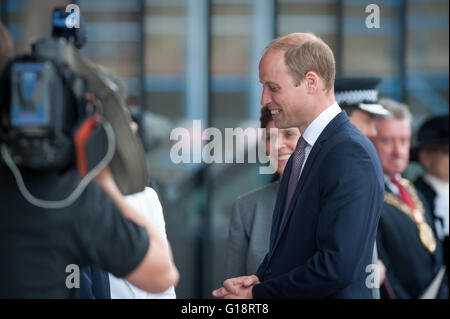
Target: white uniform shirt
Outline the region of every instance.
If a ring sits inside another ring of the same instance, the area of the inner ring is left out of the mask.
[[[163,239],[167,240],[167,237],[165,229],[165,223],[161,205],[158,197],[156,193],[152,188],[146,187],[143,192],[127,196],[126,198],[129,204],[145,217],[158,232]],[[149,293],[136,287],[129,282],[122,278],[118,278],[109,273],[111,296],[112,299],[175,299],[176,297],[175,290],[173,286],[164,292],[156,294]]]
[[[303,134],[304,140],[309,144],[305,148],[305,158],[303,162],[299,176],[300,177],[308,157],[315,143],[322,132],[326,127],[341,111],[341,109],[337,103],[335,102],[327,108],[314,119],[311,123],[306,129]]]
[[[424,179],[432,188],[436,192],[436,196],[434,201],[435,209],[434,214],[442,219],[442,223],[437,220],[435,222],[436,230],[438,237],[442,240],[445,236],[449,236],[449,183],[441,180],[435,177],[428,174],[424,174]]]

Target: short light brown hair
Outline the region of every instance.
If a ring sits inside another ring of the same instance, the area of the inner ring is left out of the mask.
[[[292,33],[272,40],[264,50],[264,54],[270,51],[277,50],[285,52],[284,56],[286,65],[296,85],[299,85],[307,73],[310,71],[317,73],[324,81],[326,92],[333,91],[335,76],[335,61],[333,53],[329,46],[319,37],[311,33]]]
[[[0,21],[0,73],[1,73],[3,69],[10,60],[12,59],[13,55],[13,42],[11,37],[7,30],[7,29]]]

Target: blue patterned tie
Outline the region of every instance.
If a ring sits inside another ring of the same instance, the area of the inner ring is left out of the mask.
[[[308,144],[302,136],[301,136],[297,144],[296,149],[293,155],[293,159],[292,168],[290,173],[288,189],[283,213],[280,225],[280,230],[287,212],[294,193],[298,182],[301,170],[305,157],[305,149]]]

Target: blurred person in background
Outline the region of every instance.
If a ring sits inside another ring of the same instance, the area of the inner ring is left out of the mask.
[[[416,190],[412,183],[401,176],[406,168],[409,161],[411,132],[411,115],[407,106],[389,99],[380,99],[379,103],[391,113],[390,117],[377,119],[378,135],[372,139],[380,158],[384,172],[385,190],[383,209],[378,228],[377,239],[378,253],[386,268],[387,285],[385,282],[381,288],[381,298],[448,298],[448,285],[443,279],[442,267],[443,263],[441,244],[436,238],[431,214],[421,195]]]
[[[152,225],[161,237],[167,247],[169,245],[166,232],[163,210],[156,191],[150,187],[146,187],[142,192],[126,196],[127,202],[138,212],[145,217],[148,222]],[[162,293],[150,293],[135,286],[124,278],[119,278],[110,273],[109,272],[110,291],[112,299],[175,299],[176,297],[174,284]],[[133,120],[130,124],[134,133],[137,134],[138,126]]]
[[[378,92],[377,87],[381,79],[377,78],[368,78],[356,77],[354,78],[337,78],[335,82],[335,97],[336,101],[347,114],[350,120],[363,134],[369,138],[375,137],[377,133],[376,120],[377,117],[385,117],[390,113],[378,103]]]
[[[0,20],[0,75],[8,62],[12,59],[14,51],[13,42],[11,37],[7,29],[3,24]]]
[[[124,278],[115,277],[112,273],[107,273],[95,267],[90,267],[84,269],[85,275],[82,287],[84,293],[82,297],[86,298],[121,299],[176,299],[175,290],[173,285],[163,292],[159,293],[150,293],[137,287]],[[157,194],[151,187],[145,187],[145,189],[141,192],[126,196],[127,202],[154,227],[168,249],[168,244],[162,207]],[[137,135],[138,129],[138,125],[131,116],[129,111],[126,106],[127,89],[120,76],[115,72],[107,68],[100,65],[94,65],[95,69],[111,88],[117,93],[120,104],[130,120],[130,127],[133,133]]]
[[[6,148],[2,142],[2,157],[0,161],[0,201],[2,205],[0,212],[0,259],[9,261],[0,265],[0,298],[75,298],[80,296],[78,277],[75,269],[72,274],[68,273],[68,266],[82,267],[90,264],[113,273],[119,277],[124,277],[130,282],[144,290],[157,293],[164,291],[178,282],[179,274],[174,264],[170,248],[162,239],[152,225],[129,205],[117,185],[108,166],[102,170],[73,203],[61,208],[46,208],[34,205],[24,198],[24,192],[18,188],[15,175],[11,172],[13,166],[11,158],[6,156]],[[80,175],[72,161],[63,168],[43,171],[22,168],[21,175],[31,194],[49,201],[59,201],[73,191],[73,187],[79,183]],[[0,89],[0,108],[2,120],[8,121],[6,115],[10,107],[9,87],[8,74],[3,74]],[[0,60],[3,64],[10,60],[11,46],[7,45],[11,38],[2,27],[0,33]],[[130,127],[113,127],[117,138]],[[73,275],[74,286],[68,284],[68,279]],[[118,111],[114,116],[121,117],[127,115]]]
[[[444,256],[447,272],[448,274],[449,264],[448,256],[449,244],[449,114],[446,115],[432,116],[425,121],[419,129],[417,139],[418,144],[411,153],[412,159],[420,162],[424,170],[424,174],[418,177],[414,183],[416,187],[423,195],[432,213],[436,229],[437,237],[443,242]]]
[[[261,263],[269,248],[269,243],[273,212],[275,205],[279,184],[288,160],[291,155],[295,150],[300,135],[299,128],[277,129],[277,134],[271,134],[270,129],[275,127],[271,114],[267,106],[263,106],[261,110],[260,122],[261,128],[265,128],[266,152],[273,166],[277,168],[277,173],[278,180],[242,196],[238,197],[233,204],[227,245],[226,266],[226,278],[248,275],[254,274]],[[271,143],[276,146],[276,154],[271,154]]]
[[[157,293],[163,292],[178,281],[178,271],[173,263],[171,251],[152,225],[129,204],[118,188],[109,169],[102,170],[95,179],[97,183],[91,182],[76,201],[70,206],[59,209],[43,209],[27,202],[19,191],[12,173],[0,162],[0,199],[2,206],[0,213],[0,260],[8,260],[8,263],[0,263],[0,298],[79,298],[79,288],[67,286],[67,266],[72,264],[80,267],[92,265],[113,273],[119,277],[124,277],[130,282],[144,290]],[[36,172],[23,169],[22,174],[33,195],[52,200],[59,199],[70,191],[79,180],[79,174],[71,169],[55,172]]]

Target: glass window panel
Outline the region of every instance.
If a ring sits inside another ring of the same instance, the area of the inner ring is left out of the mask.
[[[406,40],[407,46],[406,59],[407,75],[406,102],[411,106],[417,124],[423,119],[433,113],[448,113],[449,79],[448,68],[449,70],[449,21],[448,17],[449,7],[448,1],[408,1],[407,12]]]
[[[163,116],[170,118],[173,122],[177,122],[182,120],[183,108],[184,96],[184,92],[147,92],[147,102],[149,106],[150,111]],[[169,139],[169,137],[166,138]]]
[[[87,35],[87,41],[81,52],[94,62],[114,71],[120,75],[126,86],[128,95],[127,104],[132,105],[140,105],[139,74],[139,43],[140,39],[139,34],[139,26],[140,20],[138,0],[125,1],[113,0],[102,0],[96,1],[84,0],[80,0],[76,3],[80,8],[81,14]]]
[[[212,125],[216,127],[225,127],[226,123],[231,123],[232,127],[236,127],[247,118],[248,90],[249,54],[251,39],[252,17],[252,5],[250,1],[223,1],[213,0],[211,6],[211,50],[212,96],[210,106],[210,110],[212,117]],[[237,100],[235,96],[241,96]]]
[[[277,30],[278,36],[294,32],[311,32],[322,38],[331,48],[335,52],[337,45],[337,4],[335,0],[323,1],[303,1],[279,0],[278,3]]]
[[[173,120],[178,120],[182,118],[184,113],[185,65],[185,57],[186,53],[185,44],[187,22],[186,11],[186,1],[182,0],[171,0],[167,1],[147,0],[145,4],[145,77],[146,81],[145,85],[145,89],[147,93],[147,109],[160,115],[164,115]]]
[[[359,1],[346,1],[343,9],[344,17],[344,25],[343,32],[344,36],[343,45],[343,70],[346,75],[364,75],[380,76],[398,74],[399,70],[398,56],[400,47],[399,43],[400,31],[399,15],[398,6],[387,5],[392,2],[375,2],[380,8],[380,29],[374,28],[368,29],[365,24],[366,18],[368,14],[365,11],[366,4]]]
[[[368,4],[363,1],[355,0],[345,0],[343,7],[343,19],[342,68],[344,76],[377,76],[382,78],[379,88],[381,94],[399,100],[402,94],[401,81],[400,75],[401,71],[400,55],[401,47],[401,24],[400,19],[401,15],[400,8],[401,10],[400,1],[371,1],[380,8],[380,28],[367,28],[366,23],[366,19],[369,13],[364,12]]]

